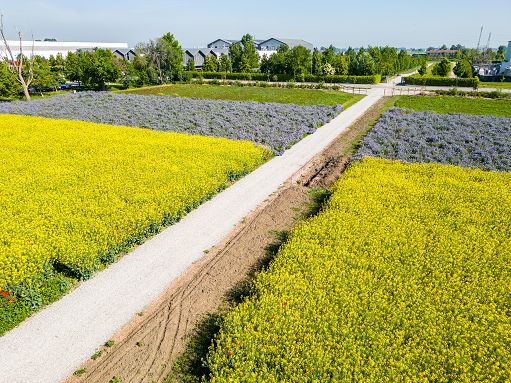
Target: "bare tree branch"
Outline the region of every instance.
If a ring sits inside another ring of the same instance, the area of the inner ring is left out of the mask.
[[[8,62],[8,69],[17,76],[17,79],[22,88],[27,101],[31,99],[29,90],[29,86],[33,80],[34,72],[33,73],[34,59],[34,47],[35,43],[32,35],[32,47],[31,56],[27,58],[27,69],[26,73],[23,73],[25,58],[23,52],[23,36],[21,31],[18,31],[19,49],[19,55],[15,57],[5,35],[3,20],[3,15],[0,15],[0,35],[2,39]]]

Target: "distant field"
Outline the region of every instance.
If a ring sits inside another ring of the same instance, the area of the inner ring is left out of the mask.
[[[511,89],[511,82],[480,82],[479,85],[479,87],[483,88],[487,88],[506,89]]]
[[[493,100],[477,98],[467,98],[452,96],[427,96],[423,97],[411,96],[401,96],[396,101],[395,106],[400,108],[411,109],[418,111],[429,111],[439,113],[455,113],[481,115],[490,115],[504,117],[511,117],[511,100]]]
[[[264,102],[270,102],[303,105],[341,105],[346,108],[352,105],[362,98],[364,95],[354,95],[333,90],[307,89],[270,88],[256,87],[227,86],[211,85],[187,84],[174,84],[153,87],[149,87],[124,91],[128,93],[143,95],[155,95],[209,99]]]

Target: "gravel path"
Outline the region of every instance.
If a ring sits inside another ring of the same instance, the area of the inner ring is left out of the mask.
[[[120,328],[161,294],[169,284],[193,263],[204,255],[204,250],[209,249],[226,237],[236,224],[274,192],[316,154],[322,150],[383,96],[383,89],[372,89],[366,97],[342,113],[332,121],[298,143],[280,157],[276,157],[195,210],[174,226],[170,227],[140,246],[117,262],[58,301],[37,313],[0,339],[0,383],[54,383],[65,379]]]

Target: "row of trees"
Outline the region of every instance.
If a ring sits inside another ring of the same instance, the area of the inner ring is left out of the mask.
[[[477,49],[471,48],[467,48],[461,44],[453,45],[449,48],[445,44],[439,48],[429,47],[428,50],[439,49],[445,50],[449,49],[458,51],[454,57],[456,60],[467,59],[471,62],[484,62],[488,63],[493,62],[501,62],[504,60],[507,47],[503,45],[498,47],[498,49],[496,50],[489,48]]]
[[[301,75],[305,74],[324,75],[338,74],[343,75],[370,75],[379,74],[383,76],[394,75],[400,71],[414,67],[419,64],[419,60],[410,56],[407,52],[388,47],[380,48],[376,47],[362,48],[358,50],[350,48],[342,53],[337,53],[335,48],[331,46],[324,50],[320,51],[316,49],[312,52],[302,46],[298,46],[291,48],[283,44],[274,55],[268,56],[264,55],[260,60],[254,44],[253,38],[247,34],[242,37],[241,41],[230,46],[228,55],[221,55],[219,60],[215,56],[207,57],[203,67],[203,71],[236,72],[248,73],[253,72],[259,72],[271,74],[280,74]],[[187,64],[186,70],[194,70],[195,66],[191,58]]]

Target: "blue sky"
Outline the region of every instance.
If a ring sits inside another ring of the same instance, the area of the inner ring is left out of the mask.
[[[481,26],[486,26],[482,41],[486,44],[488,33],[492,32],[492,46],[507,44],[511,37],[511,0],[478,1],[468,0],[461,1],[443,0],[416,1],[394,0],[323,1],[281,0],[238,1],[224,0],[209,1],[157,0],[115,0],[111,1],[89,0],[85,1],[65,0],[0,0],[0,12],[4,14],[4,23],[9,36],[14,37],[16,29],[22,30],[27,36],[33,33],[36,39],[54,37],[61,41],[82,41],[127,42],[131,45],[159,36],[168,31],[174,34],[185,48],[202,46],[216,38],[239,38],[248,31],[258,39],[273,36],[285,38],[302,38],[318,46],[333,44],[339,47],[377,45],[424,47],[458,43],[468,46],[476,46]]]

